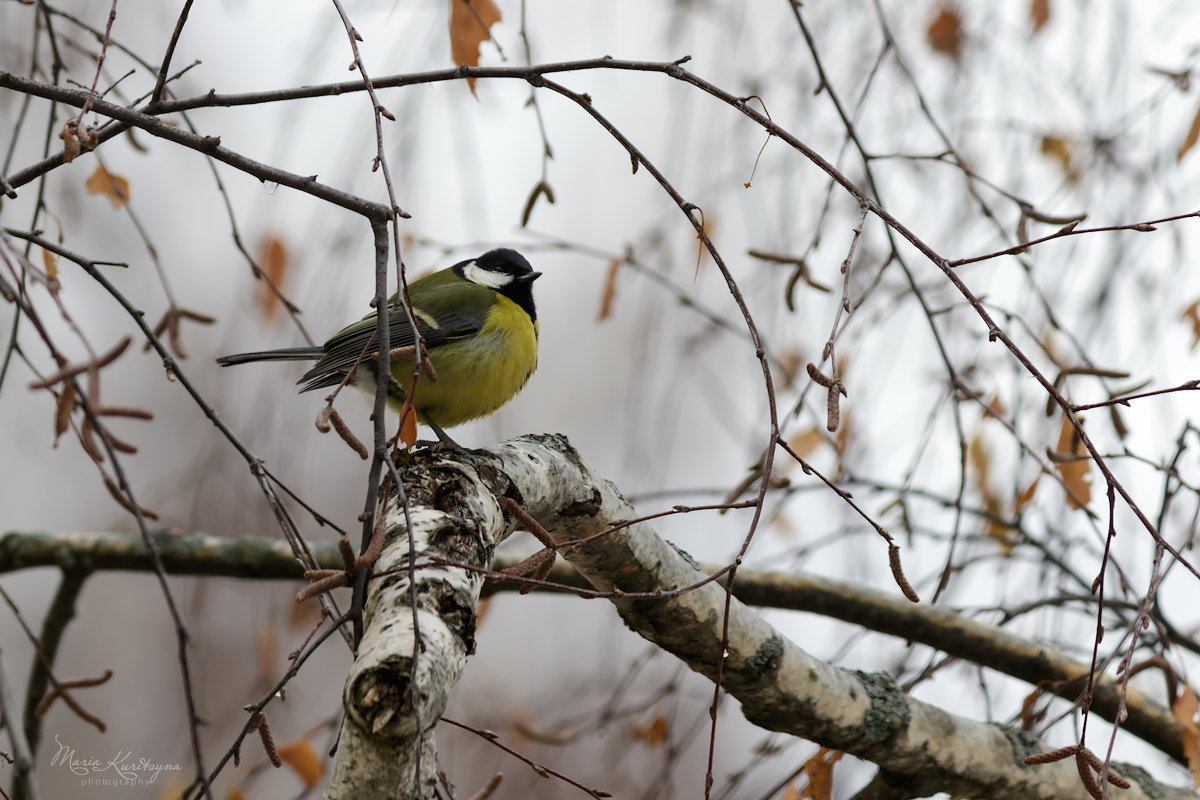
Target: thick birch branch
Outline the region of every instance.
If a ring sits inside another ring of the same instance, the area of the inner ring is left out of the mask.
[[[497,446],[469,463],[443,461],[435,454],[416,458],[403,472],[411,496],[418,564],[441,558],[479,566],[510,529],[495,497],[512,496],[555,537],[561,551],[596,588],[616,593],[612,601],[629,627],[712,679],[722,649],[723,611],[729,606],[728,640],[722,686],[741,703],[746,718],[765,729],[793,734],[874,762],[912,797],[937,792],[992,798],[1080,798],[1084,792],[1073,758],[1032,768],[1024,765],[1024,757],[1048,749],[1034,738],[1011,729],[960,717],[902,694],[889,676],[843,670],[811,657],[713,581],[687,590],[708,578],[692,560],[642,523],[610,531],[610,522],[637,516],[612,484],[591,472],[562,436],[526,436]],[[359,796],[427,796],[432,787],[432,728],[473,644],[474,604],[481,582],[476,572],[439,566],[417,568],[420,637],[425,646],[415,652],[406,570],[373,580],[362,652],[346,686],[347,719],[328,797]],[[1122,770],[1135,783],[1130,791],[1108,786],[1109,796],[1118,799],[1192,797],[1190,793],[1156,783],[1137,767]],[[400,515],[392,511],[382,571],[405,566],[410,548]],[[395,639],[390,652],[379,638],[386,630]],[[372,687],[388,701],[370,705]],[[420,770],[415,770],[407,753],[420,753]],[[385,780],[377,770],[401,763]],[[420,505],[436,498],[436,510]],[[383,678],[380,663],[394,670]],[[432,619],[441,610],[444,623]]]
[[[916,605],[897,595],[803,573],[765,572],[743,568],[738,571],[733,595],[748,605],[812,612],[927,645],[946,653],[1011,676],[1075,703],[1089,668],[1042,643],[1019,637],[1001,628],[966,617],[944,606]],[[302,580],[303,569],[282,539],[261,537],[222,538],[197,532],[153,531],[152,540],[167,571],[173,575],[201,575],[266,580]],[[12,531],[0,534],[0,572],[54,565],[64,570],[130,570],[152,572],[155,564],[142,538],[123,534],[80,532],[36,533]],[[1111,721],[1124,712],[1123,728],[1184,764],[1182,731],[1169,709],[1131,686],[1125,690],[1123,710],[1120,683],[1102,674],[1094,684],[1091,712]],[[560,560],[545,579],[565,590],[590,586],[569,563]],[[320,568],[341,569],[343,559],[334,541],[309,543]],[[484,597],[504,588],[503,581],[489,580],[483,587]],[[493,570],[514,566],[519,559],[509,557],[493,561]],[[700,565],[710,575],[718,571],[717,565]]]
[[[497,543],[512,531],[489,484],[480,477],[480,470],[432,455],[413,459],[401,469],[409,501],[408,510],[394,507],[387,512],[385,543],[370,583],[363,615],[364,633],[343,692],[344,719],[333,771],[324,798],[355,800],[398,797],[433,798],[437,774],[433,732],[464,667],[466,656],[474,652],[478,598]],[[476,568],[429,566],[431,561],[452,562]]]

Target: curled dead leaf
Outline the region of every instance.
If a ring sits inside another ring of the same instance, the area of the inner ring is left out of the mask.
[[[661,745],[666,741],[669,734],[669,725],[665,717],[658,715],[647,725],[635,725],[632,732],[634,738],[645,742],[651,747],[656,747]]]
[[[480,49],[483,42],[491,39],[490,27],[501,20],[501,13],[493,0],[451,0],[451,8],[449,28],[452,59],[456,65],[478,66]],[[475,95],[475,79],[468,77],[467,82],[472,94]]]
[[[1090,471],[1090,459],[1088,453],[1069,418],[1063,414],[1058,442],[1052,454],[1055,468],[1059,473],[1067,492],[1068,506],[1073,509],[1083,509],[1090,501],[1091,494]]]
[[[941,7],[927,28],[927,42],[934,51],[950,57],[957,63],[961,58],[964,41],[964,35],[961,17],[957,9],[952,3],[946,2]]]
[[[1016,499],[1014,508],[1014,512],[1018,514],[1026,508],[1032,500],[1035,494],[1040,479],[1040,475],[1033,479],[1031,483],[1023,489]]]
[[[1078,181],[1079,173],[1074,158],[1075,143],[1068,138],[1052,135],[1044,135],[1040,142],[1040,149],[1041,153],[1057,163],[1068,183],[1074,184]]]
[[[279,289],[285,281],[291,264],[288,247],[281,237],[268,233],[260,240],[258,250],[258,266],[261,277],[265,279],[260,285],[258,293],[257,304],[263,320],[267,322],[271,322],[284,307],[279,294]]]
[[[66,382],[63,389],[57,397],[54,431],[55,432],[53,446],[57,447],[61,435],[68,429],[71,417],[76,405],[76,397],[75,386],[73,382]]]
[[[1177,160],[1182,160],[1185,156],[1196,144],[1200,137],[1200,109],[1199,107],[1192,120],[1189,130],[1179,148],[1177,152]]]
[[[1030,7],[1030,18],[1032,25],[1032,30],[1035,34],[1041,30],[1048,22],[1050,18],[1050,0],[1032,0]]]
[[[307,787],[312,788],[318,785],[324,773],[324,764],[316,749],[306,736],[277,746],[279,756],[301,779]]]
[[[1004,517],[1004,508],[1000,498],[992,487],[991,468],[991,454],[986,444],[980,435],[975,435],[968,444],[968,455],[972,470],[973,481],[981,497],[987,516],[986,535],[998,542],[1006,555],[1011,553],[1015,544],[1010,526],[1001,521]]]
[[[825,441],[825,437],[815,425],[810,427],[794,435],[788,439],[788,446],[799,456],[806,459]]]
[[[57,295],[60,287],[59,278],[59,274],[57,266],[57,257],[48,250],[42,249],[43,263],[47,281],[46,285],[52,295]]]
[[[1190,684],[1185,684],[1179,695],[1172,703],[1172,714],[1181,727],[1185,755],[1193,780],[1193,790],[1200,788],[1200,725],[1197,721],[1197,711],[1200,710],[1196,695]]]
[[[100,163],[96,169],[85,181],[85,189],[91,194],[102,194],[110,200],[114,209],[120,209],[128,203],[130,198],[130,190],[128,181],[122,176],[110,172]]]
[[[1190,323],[1193,337],[1191,347],[1194,350],[1200,341],[1200,299],[1197,299],[1188,305],[1180,314],[1180,319]]]
[[[404,444],[406,448],[411,448],[417,439],[417,424],[416,415],[412,409],[411,398],[409,398],[402,409],[399,435],[400,441]]]
[[[621,259],[614,258],[609,262],[602,294],[600,307],[596,321],[603,321],[611,315],[617,287],[617,278],[621,264]]]
[[[815,800],[831,800],[832,796],[833,767],[844,754],[842,751],[821,747],[818,752],[805,762],[803,769],[808,782],[806,789],[801,793],[800,797]]]

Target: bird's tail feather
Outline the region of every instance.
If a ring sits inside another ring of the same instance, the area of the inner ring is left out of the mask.
[[[276,360],[297,361],[315,360],[320,358],[325,352],[322,347],[295,347],[279,349],[244,353],[225,356],[215,359],[222,366],[228,366],[261,361],[272,361]]]

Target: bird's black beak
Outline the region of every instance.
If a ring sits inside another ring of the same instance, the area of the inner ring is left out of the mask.
[[[542,275],[542,273],[540,272],[535,271],[521,275],[514,278],[514,282],[520,284],[525,284],[530,283]]]

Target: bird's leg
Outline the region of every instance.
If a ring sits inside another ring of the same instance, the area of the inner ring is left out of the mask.
[[[421,419],[426,425],[432,429],[440,441],[450,444],[456,445],[456,443],[441,427],[437,425],[429,415],[424,412],[418,412]]]
[[[455,441],[439,426],[434,421],[429,415],[421,411],[417,411],[422,422],[432,429],[440,442],[447,445],[455,451],[461,454],[468,454],[470,451],[460,445]]]

